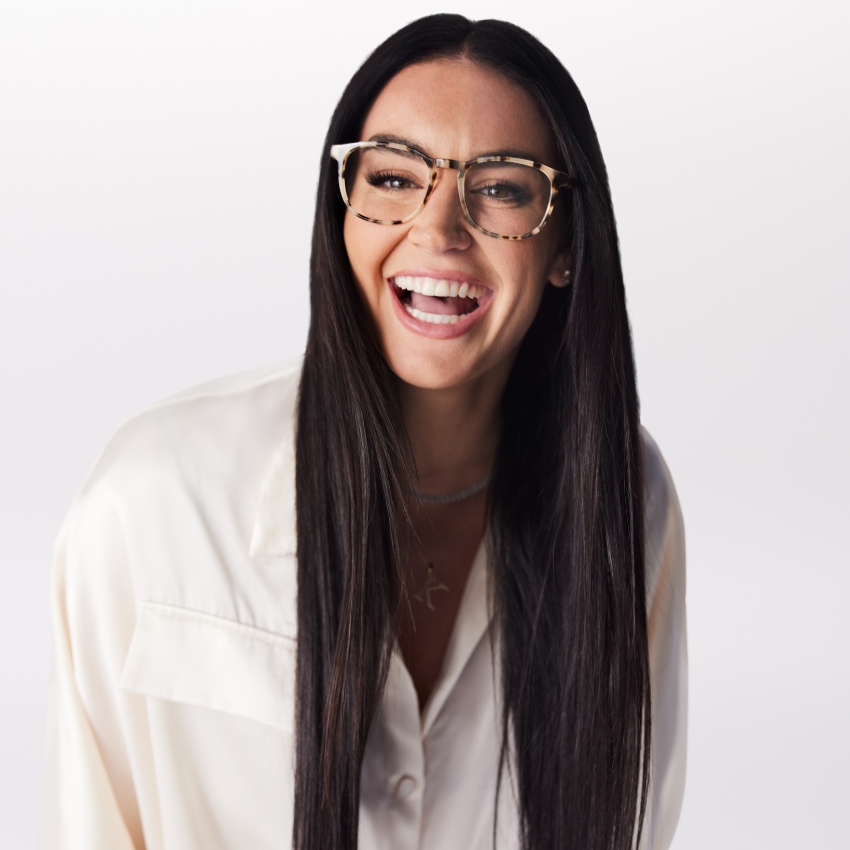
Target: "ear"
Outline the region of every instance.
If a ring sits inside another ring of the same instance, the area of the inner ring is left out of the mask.
[[[556,287],[561,288],[568,286],[571,281],[569,275],[565,275],[565,272],[571,272],[572,266],[571,255],[567,252],[561,252],[555,257],[547,282]]]

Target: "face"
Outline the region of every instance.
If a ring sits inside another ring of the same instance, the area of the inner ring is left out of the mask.
[[[465,218],[459,202],[456,171],[438,168],[437,183],[424,209],[407,224],[387,226],[364,221],[347,211],[343,233],[350,263],[375,334],[390,368],[405,383],[426,389],[440,389],[464,385],[489,374],[505,374],[536,314],[546,284],[561,286],[570,261],[561,244],[559,200],[547,225],[536,236],[517,241],[493,238],[475,229]],[[465,59],[433,61],[405,68],[388,83],[369,112],[361,134],[362,141],[384,136],[403,140],[429,156],[465,161],[493,153],[518,155],[554,166],[556,161],[550,133],[530,97],[521,88],[494,72]]]

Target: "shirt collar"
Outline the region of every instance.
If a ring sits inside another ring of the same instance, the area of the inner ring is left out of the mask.
[[[441,673],[421,714],[422,736],[426,735],[436,719],[475,649],[487,630],[491,616],[487,574],[487,539],[486,534],[478,549],[473,562],[444,659]],[[295,466],[294,415],[286,425],[286,432],[273,458],[263,483],[258,510],[255,519],[250,546],[250,557],[296,555]]]

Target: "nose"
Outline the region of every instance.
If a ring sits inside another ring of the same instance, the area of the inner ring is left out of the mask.
[[[435,254],[467,248],[472,242],[472,237],[460,203],[456,177],[453,170],[439,168],[437,174],[435,186],[423,210],[412,221],[408,237],[415,245]]]

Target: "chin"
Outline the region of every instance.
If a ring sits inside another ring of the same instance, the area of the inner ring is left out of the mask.
[[[428,356],[420,352],[391,352],[385,352],[385,357],[392,372],[404,383],[420,389],[433,390],[444,390],[463,385],[474,379],[481,372],[472,366],[465,368],[453,360],[437,356]]]

